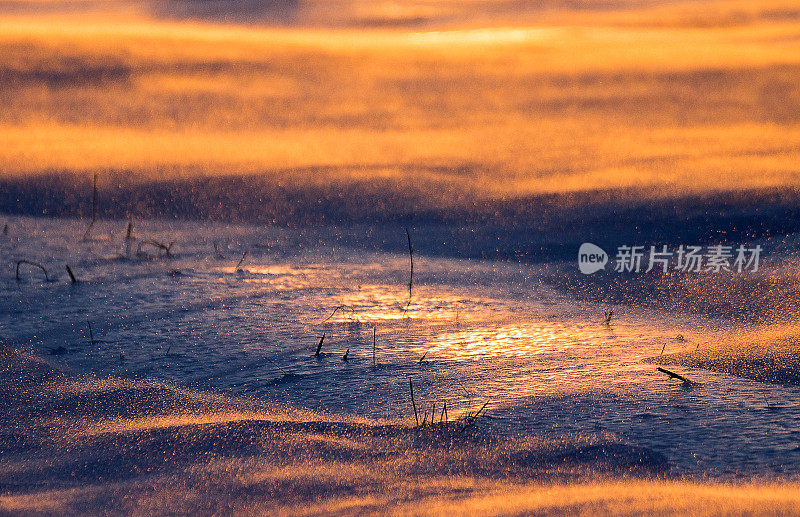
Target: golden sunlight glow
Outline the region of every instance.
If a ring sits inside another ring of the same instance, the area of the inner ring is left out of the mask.
[[[0,514],[350,515],[380,513],[438,515],[572,514],[585,515],[788,515],[800,512],[797,434],[800,342],[797,198],[800,181],[800,1],[788,0],[0,0],[0,207],[4,261],[0,351]],[[704,249],[706,270],[673,269],[665,256],[684,262],[683,238],[692,251]],[[650,269],[635,278],[621,267],[649,247]],[[771,246],[761,271],[732,271]],[[586,238],[617,254],[617,273],[599,246],[578,244]]]
[[[638,188],[660,193],[783,186],[797,183],[800,154],[800,127],[781,98],[799,96],[794,67],[800,63],[800,24],[760,16],[785,4],[772,1],[760,11],[748,3],[711,3],[705,11],[688,11],[656,27],[649,23],[658,7],[593,16],[543,14],[534,25],[449,26],[427,30],[399,28],[250,27],[159,19],[128,4],[124,10],[79,17],[69,13],[0,16],[0,62],[17,77],[0,118],[0,167],[7,175],[59,170],[87,173],[100,170],[125,170],[139,178],[188,175],[273,174],[283,170],[298,184],[383,178],[402,188],[413,181],[454,192],[468,188],[477,195],[491,198],[592,189]],[[749,13],[750,23],[707,26],[691,21],[713,13]],[[99,75],[65,84],[64,58]],[[476,172],[466,177],[430,172],[432,168],[468,164]],[[380,3],[375,12],[396,12],[396,6]],[[336,174],[297,169],[338,167]],[[748,78],[753,67],[760,68],[757,83]],[[401,170],[417,166],[413,179]],[[357,6],[357,16],[365,16],[366,4]]]

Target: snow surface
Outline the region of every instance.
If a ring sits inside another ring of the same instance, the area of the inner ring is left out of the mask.
[[[783,372],[749,381],[741,370],[757,371],[761,355],[723,345],[741,337],[741,321],[655,309],[648,303],[617,304],[611,326],[602,323],[606,302],[592,301],[575,281],[572,263],[525,264],[416,255],[410,302],[408,254],[375,250],[376,238],[402,249],[403,228],[353,230],[346,240],[331,226],[301,229],[135,220],[133,238],[125,244],[126,221],[102,221],[92,229],[90,242],[81,241],[87,222],[58,219],[8,218],[9,232],[0,245],[7,266],[0,274],[1,365],[0,508],[28,513],[124,512],[128,513],[217,512],[343,513],[394,508],[399,512],[450,513],[453,509],[606,512],[789,511],[798,505],[800,390],[794,383],[795,349],[781,345]],[[749,340],[795,343],[790,326],[749,328]],[[437,422],[446,401],[449,423],[416,430],[408,380],[412,380],[420,420],[435,407]],[[688,387],[656,371],[652,361],[675,364],[696,383]],[[14,266],[20,258],[42,263],[51,278],[23,264],[17,281]],[[412,238],[436,240],[436,228],[411,227]],[[720,367],[721,348],[736,356],[740,369]],[[139,247],[147,239],[174,244],[170,256],[155,246]],[[482,414],[465,430],[463,418],[488,402]],[[72,285],[64,266],[68,263],[80,281]],[[683,361],[702,352],[709,363]],[[313,352],[325,333],[320,358]]]

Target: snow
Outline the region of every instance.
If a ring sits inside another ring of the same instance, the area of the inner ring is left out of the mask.
[[[92,242],[81,241],[86,222],[60,219],[8,218],[10,233],[0,244],[8,265],[1,273],[2,372],[1,376],[0,508],[29,514],[122,512],[135,514],[184,513],[352,513],[392,508],[398,512],[504,511],[616,513],[633,511],[690,512],[703,507],[745,512],[780,511],[797,505],[799,388],[793,384],[796,332],[782,323],[746,330],[737,320],[654,308],[646,302],[615,306],[611,325],[603,324],[606,301],[592,301],[569,282],[551,282],[555,270],[572,279],[576,265],[557,261],[529,264],[417,254],[411,303],[408,298],[408,254],[373,249],[374,231],[351,236],[345,245],[330,227],[284,228],[192,222],[134,221],[134,238],[176,242],[171,258],[154,250],[141,256],[123,242],[127,221],[99,221]],[[449,423],[416,429],[408,382],[413,381],[419,416],[436,408],[437,422],[446,401]],[[652,361],[670,365],[697,383],[688,388],[656,371]],[[774,355],[784,368],[776,378],[746,374]],[[23,257],[46,266],[52,282],[33,269],[15,278],[14,263]],[[405,240],[402,228],[382,227],[384,239]],[[486,403],[485,411],[465,430],[463,417]],[[437,229],[413,226],[410,233],[432,239]],[[63,266],[69,264],[80,281],[72,285]],[[313,353],[322,333],[326,335],[320,358]]]

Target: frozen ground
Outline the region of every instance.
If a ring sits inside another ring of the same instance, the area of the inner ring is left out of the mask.
[[[790,483],[717,484],[664,478],[663,458],[644,449],[622,444],[608,435],[565,435],[559,439],[501,437],[476,428],[461,434],[455,426],[415,430],[398,423],[271,409],[255,401],[168,387],[160,383],[64,374],[38,359],[3,349],[0,383],[3,426],[2,489],[0,507],[7,512],[34,515],[121,512],[134,515],[230,513],[245,514],[355,514],[367,511],[403,514],[496,514],[509,512],[619,514],[644,512],[707,515],[735,512],[753,514],[792,513],[800,502],[798,486]]]
[[[780,348],[782,370],[762,383],[740,377],[764,364],[759,354],[738,352],[739,371],[708,363],[679,362],[678,370],[696,382],[689,387],[656,372],[652,357],[702,352],[712,358],[745,327],[735,310],[723,317],[657,309],[632,297],[630,305],[617,305],[611,326],[602,324],[606,302],[592,300],[575,278],[574,264],[555,261],[532,264],[445,258],[434,253],[415,254],[414,284],[409,304],[409,255],[375,250],[403,248],[406,233],[400,227],[352,227],[346,236],[331,226],[302,229],[149,221],[136,222],[131,243],[124,244],[126,221],[102,221],[92,231],[93,241],[81,242],[85,221],[12,218],[0,245],[3,260],[0,322],[4,344],[2,384],[2,504],[6,509],[69,512],[84,505],[148,513],[155,508],[191,511],[280,509],[303,512],[373,509],[392,500],[400,511],[446,512],[452,500],[468,499],[473,508],[504,503],[520,509],[611,512],[645,508],[677,512],[713,501],[708,510],[788,510],[798,503],[792,483],[800,476],[800,389],[795,382],[796,353],[780,343],[793,343],[791,326],[750,327],[749,339]],[[476,424],[461,433],[459,423],[416,432],[408,382],[413,381],[419,418],[435,404],[438,421],[445,402],[450,421],[489,402]],[[769,264],[792,264],[791,241],[783,238]],[[412,238],[436,243],[440,229],[412,226]],[[17,282],[14,265],[20,258],[43,263],[51,279],[23,263]],[[724,295],[719,279],[697,293],[710,299]],[[171,256],[140,242],[150,239],[174,244]],[[68,263],[80,281],[71,285],[64,266]],[[321,357],[313,352],[324,332]],[[622,288],[608,282],[611,295]]]

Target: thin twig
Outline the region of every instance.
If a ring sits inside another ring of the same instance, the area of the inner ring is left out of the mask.
[[[458,384],[468,397],[470,397],[470,398],[474,396],[474,393],[472,393],[464,387],[464,386],[460,381]]]
[[[126,232],[125,243],[125,252],[124,254],[126,258],[131,258],[131,248],[132,244],[135,240],[135,237],[133,236],[134,228],[133,223],[133,219],[129,218]]]
[[[245,251],[237,264],[235,268],[235,270],[237,270],[238,271],[248,253],[249,252]]]
[[[317,346],[316,352],[314,356],[319,357],[321,352],[322,346],[325,338],[325,334],[324,332]]]
[[[344,309],[345,307],[344,305],[340,305],[340,306],[335,307],[331,314],[321,322],[324,323],[331,319],[336,313],[339,309]]]
[[[465,425],[461,428],[459,432],[462,433],[469,427],[473,425],[476,421],[481,412],[484,410],[490,401],[488,399],[481,408],[473,415],[468,415],[465,419]]]
[[[21,264],[27,264],[40,269],[44,272],[47,283],[50,281],[48,273],[44,266],[38,263],[31,261],[25,259],[17,261],[16,266],[16,280],[19,281],[21,280],[20,275],[20,268]]]
[[[82,241],[88,241],[90,237],[90,233],[97,220],[97,193],[98,195],[97,186],[97,173],[95,173],[93,177],[93,184],[92,207],[92,219],[90,224],[87,228],[83,236]]]
[[[473,420],[477,418],[480,414],[487,406],[489,404],[490,400],[487,400],[485,404],[477,411],[473,417]]]
[[[671,378],[677,379],[682,381],[683,383],[688,384],[692,384],[693,382],[685,377],[676,373],[673,372],[660,367],[658,367],[657,370],[667,375]]]
[[[155,240],[149,239],[151,240],[144,240],[139,243],[137,250],[137,255],[142,254],[142,249],[144,245],[150,245],[160,249],[165,252],[166,256],[172,257],[171,250],[175,242],[171,241],[168,245]]]
[[[91,346],[94,347],[95,345],[95,340],[93,335],[93,331],[91,323],[88,319],[87,322],[89,330]]]
[[[324,319],[321,323],[324,323],[331,319],[336,313],[336,312],[340,310],[348,309],[348,307],[344,305],[338,305],[332,312],[328,317]],[[355,315],[355,309],[351,307],[349,309],[353,315],[354,313]],[[352,316],[349,317],[352,318]]]
[[[413,410],[414,410],[416,424],[418,428],[419,427],[419,423],[418,414],[415,402],[413,387],[413,384],[411,379],[409,379],[410,392],[411,396]]]
[[[98,195],[97,182],[98,177],[97,173],[94,173],[93,178],[93,185],[92,208],[92,222],[94,223],[97,219],[97,199]]]
[[[215,241],[213,244],[213,245],[215,252],[215,257],[219,260],[223,259],[225,257],[224,256],[219,249],[218,243]]]
[[[409,297],[407,305],[403,313],[405,313],[408,309],[412,300],[413,274],[414,270],[413,253],[413,248],[410,236],[409,230],[406,226],[405,231],[407,235],[408,246],[410,258],[410,277],[408,285]]]
[[[73,272],[68,264],[66,266],[66,270],[73,284],[78,283],[78,281],[73,273]]]
[[[90,234],[93,227],[95,223],[94,219],[87,228],[82,238],[82,241],[85,242],[90,240]]]

